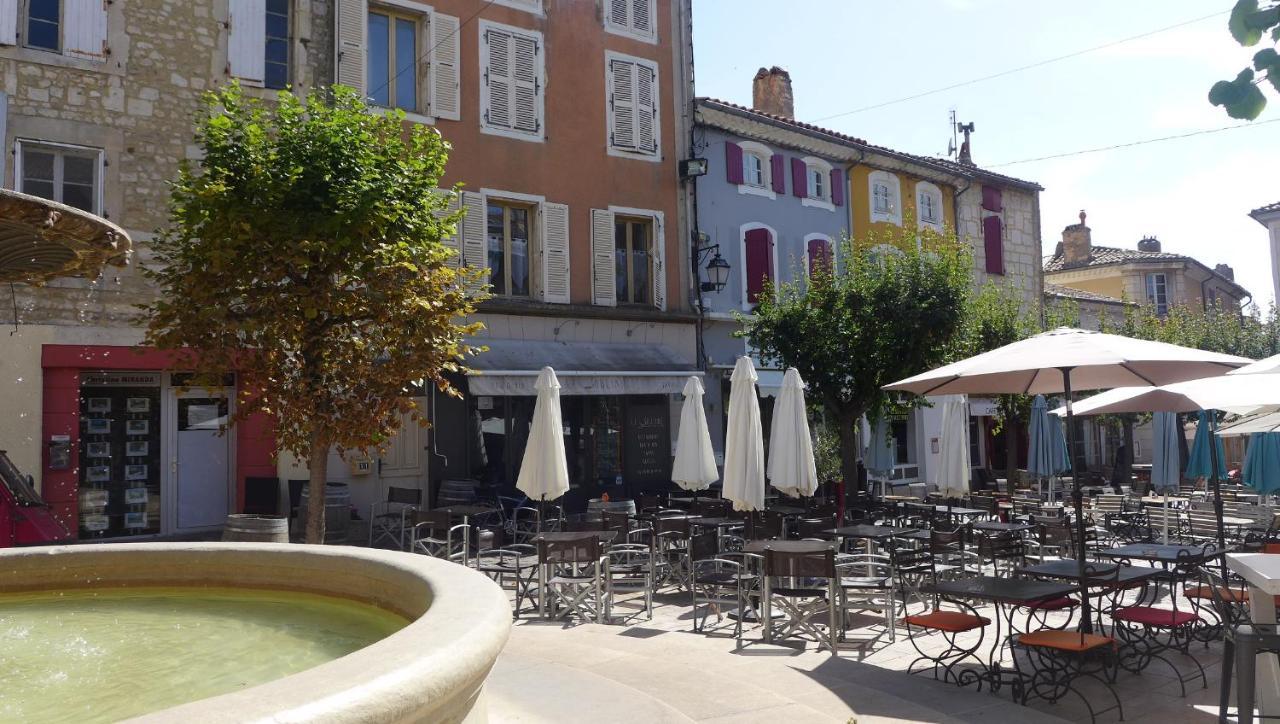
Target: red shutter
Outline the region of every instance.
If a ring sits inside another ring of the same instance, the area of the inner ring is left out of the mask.
[[[733,184],[742,184],[744,179],[743,176],[743,153],[741,147],[737,144],[726,140],[725,145],[726,169],[726,178],[728,183]]]
[[[808,241],[807,248],[809,271],[812,275],[817,269],[821,268],[829,270],[831,267],[832,256],[830,243],[825,239],[816,238]]]
[[[764,287],[765,279],[772,280],[773,276],[772,263],[772,240],[770,232],[766,229],[758,228],[747,231],[744,238],[747,297],[749,303],[756,303]]]
[[[793,157],[791,160],[793,195],[800,198],[804,198],[808,196],[807,168],[805,163],[801,159]]]
[[[844,201],[844,179],[842,169],[833,169],[830,174],[831,192],[832,203],[838,207],[842,206]]]
[[[786,190],[785,171],[785,156],[776,153],[771,156],[771,166],[772,190],[778,194],[785,194]]]
[[[983,185],[982,190],[982,208],[988,211],[999,213],[1003,210],[1002,203],[1002,193],[1001,188]]]
[[[1000,217],[992,215],[983,218],[983,231],[985,251],[985,264],[986,272],[990,274],[1004,275],[1002,227]]]

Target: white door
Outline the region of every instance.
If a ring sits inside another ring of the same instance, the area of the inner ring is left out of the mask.
[[[172,401],[169,409],[174,411],[173,442],[170,448],[173,452],[172,469],[174,476],[175,519],[173,528],[183,530],[223,525],[230,509],[230,486],[232,478],[231,435],[222,433],[228,422],[230,399],[229,390],[210,390],[192,389],[181,392],[171,388]]]

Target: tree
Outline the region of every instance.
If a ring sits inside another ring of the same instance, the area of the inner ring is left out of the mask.
[[[456,395],[445,374],[458,371],[470,349],[463,338],[481,327],[459,321],[474,310],[479,280],[475,272],[457,266],[454,251],[440,241],[454,234],[459,214],[446,211],[454,194],[437,192],[449,148],[435,130],[422,126],[404,127],[402,114],[372,113],[353,90],[337,86],[328,94],[313,92],[304,101],[284,91],[272,105],[244,98],[235,84],[205,96],[194,138],[203,152],[199,161],[182,166],[172,186],[169,223],[152,243],[156,264],[147,274],[158,287],[158,299],[143,308],[149,319],[146,343],[180,352],[182,366],[196,373],[192,385],[217,384],[228,369],[238,373],[238,401],[232,423],[259,412],[272,416],[277,445],[309,463],[311,492],[307,517],[307,542],[323,541],[325,486],[328,450],[365,450],[386,443],[406,415],[425,427],[410,397],[413,386],[426,383]]]
[[[1275,90],[1280,90],[1280,55],[1274,46],[1280,41],[1280,2],[1269,0],[1260,7],[1258,0],[1238,0],[1230,13],[1228,28],[1233,38],[1241,45],[1247,47],[1255,46],[1267,35],[1272,46],[1258,51],[1252,58],[1252,67],[1245,67],[1234,79],[1218,81],[1211,87],[1208,97],[1211,104],[1223,107],[1231,118],[1255,120],[1266,107],[1267,101],[1259,86],[1267,80]]]
[[[1160,316],[1151,305],[1127,306],[1123,317],[1116,321],[1102,319],[1102,331],[1143,339],[1171,343],[1202,350],[1230,354],[1256,359],[1280,353],[1280,319],[1274,306],[1264,315],[1256,311],[1245,313],[1215,305],[1207,308],[1195,305],[1176,305],[1169,307],[1166,314]]]
[[[855,428],[862,413],[876,418],[889,410],[894,402],[880,386],[941,364],[959,338],[970,285],[970,256],[952,233],[914,232],[914,223],[841,242],[837,265],[816,265],[808,280],[766,287],[753,316],[744,318],[744,333],[764,360],[797,369],[809,387],[809,399],[820,405],[839,434],[842,477],[848,483],[857,480]]]

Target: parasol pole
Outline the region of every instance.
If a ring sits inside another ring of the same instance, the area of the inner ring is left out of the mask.
[[[1216,555],[1221,563],[1223,581],[1228,580],[1225,559],[1226,548],[1223,515],[1223,502],[1221,496],[1221,483],[1218,472],[1220,463],[1218,456],[1218,439],[1216,435],[1216,413],[1211,410],[1206,412],[1209,425],[1209,434],[1211,473],[1211,482],[1214,498],[1213,502],[1215,514],[1218,550]]]
[[[1093,632],[1091,607],[1086,577],[1085,536],[1086,532],[1083,511],[1083,495],[1080,476],[1075,468],[1075,431],[1073,422],[1072,397],[1070,378],[1071,367],[1062,367],[1064,395],[1066,408],[1067,434],[1069,468],[1072,474],[1073,482],[1072,492],[1075,514],[1075,525],[1077,538],[1076,553],[1081,603],[1081,617],[1080,630],[1088,635]]]

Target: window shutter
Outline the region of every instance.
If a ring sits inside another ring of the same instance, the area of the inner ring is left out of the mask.
[[[483,69],[485,85],[487,92],[487,104],[484,110],[486,121],[492,126],[510,128],[512,124],[511,113],[512,80],[511,75],[511,34],[500,30],[490,29],[484,33],[485,60]]]
[[[228,59],[227,69],[231,76],[255,83],[263,83],[265,75],[265,0],[229,0],[229,34],[227,47]]]
[[[808,197],[807,165],[800,159],[791,157],[792,183],[792,192],[795,197],[804,198]]]
[[[17,34],[18,0],[0,0],[0,45],[15,45],[17,41],[16,32]]]
[[[667,310],[667,276],[665,270],[665,244],[663,216],[659,215],[654,217],[653,226],[653,247],[652,251],[653,265],[652,279],[653,283],[653,295],[654,305],[660,310]]]
[[[635,111],[636,116],[635,135],[636,150],[645,153],[657,153],[656,133],[657,113],[656,99],[657,93],[657,75],[654,69],[646,65],[634,64],[635,76]]]
[[[538,42],[533,38],[520,35],[512,35],[512,73],[514,100],[512,112],[513,116],[513,126],[515,130],[533,133],[540,131],[540,116],[538,104],[539,78],[538,68],[539,52]]]
[[[466,212],[461,223],[462,231],[462,261],[468,266],[480,269],[487,269],[486,204],[483,194],[475,192],[462,192],[462,202]],[[481,287],[488,287],[487,279],[480,284]]]
[[[820,268],[830,270],[832,258],[830,244],[826,239],[816,238],[808,240],[807,247],[808,270],[810,275]]]
[[[591,213],[592,285],[592,294],[593,304],[603,306],[616,306],[615,259],[615,248],[613,212],[606,210],[592,209]]]
[[[756,228],[746,232],[744,240],[747,301],[752,304],[757,302],[764,287],[765,281],[773,279],[772,260],[772,240],[770,232],[766,229]]]
[[[629,0],[608,0],[608,4],[607,8],[609,13],[608,22],[619,26],[628,27],[628,6]]]
[[[570,302],[570,284],[569,207],[563,204],[553,203],[542,203],[541,207],[542,223],[542,301],[546,302],[566,304]]]
[[[336,46],[337,64],[335,76],[337,83],[354,88],[361,97],[366,97],[366,43],[368,7],[367,0],[337,0],[336,25]]]
[[[726,168],[726,178],[728,183],[738,185],[742,184],[744,179],[743,158],[743,152],[741,146],[730,141],[726,141],[725,146]]]
[[[459,72],[460,32],[459,18],[441,13],[433,13],[430,20],[430,34],[432,45],[429,56],[430,68],[430,113],[437,118],[452,120],[460,120],[460,109],[461,105]]]
[[[436,218],[442,218],[456,213],[462,206],[461,194],[439,188],[436,193],[448,197],[448,204],[446,208],[435,212]],[[459,243],[460,239],[459,234],[464,221],[459,221],[452,234],[441,235],[441,243],[455,252],[455,263],[460,262],[461,249]]]
[[[107,23],[106,0],[64,0],[65,23],[63,44],[65,54],[74,57],[101,60],[106,57]],[[265,45],[265,13],[264,0],[256,0],[259,10],[258,21],[262,28],[263,34],[259,36],[257,50],[259,67],[261,67]],[[258,80],[263,78],[260,72]]]
[[[985,254],[985,269],[988,274],[1004,275],[1002,227],[1000,217],[992,215],[983,218],[983,230]]]
[[[609,82],[610,88],[612,146],[616,148],[632,150],[637,147],[635,118],[637,113],[636,102],[636,87],[634,82],[635,64],[625,60],[611,59],[610,64]]]
[[[839,207],[844,205],[844,178],[843,171],[837,168],[832,170],[830,174],[831,200],[834,206]]]
[[[770,159],[772,190],[778,194],[786,194],[785,165],[785,158],[782,154],[774,153]]]
[[[982,208],[988,211],[999,213],[1003,210],[1002,203],[1002,193],[1001,188],[983,185],[982,190]]]
[[[632,13],[630,27],[639,33],[647,35],[653,33],[653,22],[650,16],[650,0],[631,0],[631,5]]]

